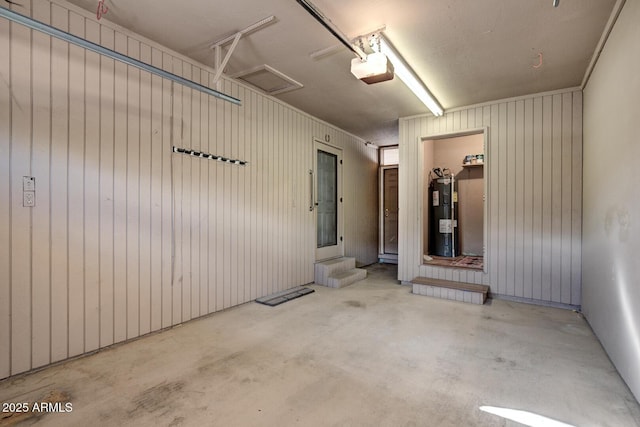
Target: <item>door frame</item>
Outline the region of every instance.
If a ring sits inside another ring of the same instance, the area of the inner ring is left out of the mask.
[[[343,158],[342,149],[317,138],[313,138],[313,157],[312,170],[313,202],[312,206],[314,211],[314,252],[316,262],[344,256],[344,232],[343,228],[344,224],[343,193]],[[317,236],[318,218],[318,191],[317,154],[319,150],[336,155],[338,160],[337,165],[337,245],[320,248],[318,248]]]
[[[392,263],[397,263],[398,259],[398,254],[388,254],[384,252],[384,171],[390,169],[399,169],[399,165],[394,165],[380,166],[379,169],[379,240],[378,258],[381,260],[388,261]]]
[[[484,191],[483,198],[483,273],[488,274],[488,260],[492,255],[488,243],[488,232],[490,193],[489,179],[490,161],[491,157],[490,153],[491,149],[490,140],[490,126],[484,126],[455,132],[450,132],[440,133],[423,136],[418,139],[421,146],[428,140],[448,139],[477,134],[483,134],[484,159],[483,170],[483,189]],[[429,171],[425,171],[424,156],[420,155],[418,159],[419,170],[421,171],[421,176],[419,179],[420,185],[425,185],[426,179],[426,175]],[[420,252],[421,256],[425,253],[424,246],[425,245],[424,238],[421,238]],[[420,235],[424,237],[423,228],[423,221],[419,221]],[[420,198],[422,199],[424,191],[420,191]],[[423,260],[419,259],[419,265],[423,265]],[[423,206],[422,200],[419,200],[420,206]],[[423,216],[425,210],[421,210]]]

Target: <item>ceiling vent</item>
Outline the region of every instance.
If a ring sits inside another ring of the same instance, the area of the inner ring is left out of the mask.
[[[276,95],[302,88],[303,85],[281,72],[265,64],[237,73],[231,76],[243,81],[261,90],[270,95]]]

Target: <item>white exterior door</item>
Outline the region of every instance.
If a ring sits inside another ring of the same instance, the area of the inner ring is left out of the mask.
[[[342,150],[315,140],[314,155],[314,206],[316,225],[316,261],[343,256],[342,207]]]

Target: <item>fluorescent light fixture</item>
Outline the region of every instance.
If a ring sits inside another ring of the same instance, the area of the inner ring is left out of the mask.
[[[419,100],[420,99],[435,116],[439,116],[443,115],[443,109],[435,98],[431,95],[422,82],[409,67],[401,56],[382,34],[379,34],[380,51],[387,56],[393,65],[395,73],[416,96]]]

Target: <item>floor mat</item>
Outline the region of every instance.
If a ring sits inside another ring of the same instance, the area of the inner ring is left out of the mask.
[[[256,299],[258,303],[270,306],[276,306],[283,303],[303,296],[312,293],[316,290],[300,286],[295,288],[280,292],[264,297]]]

